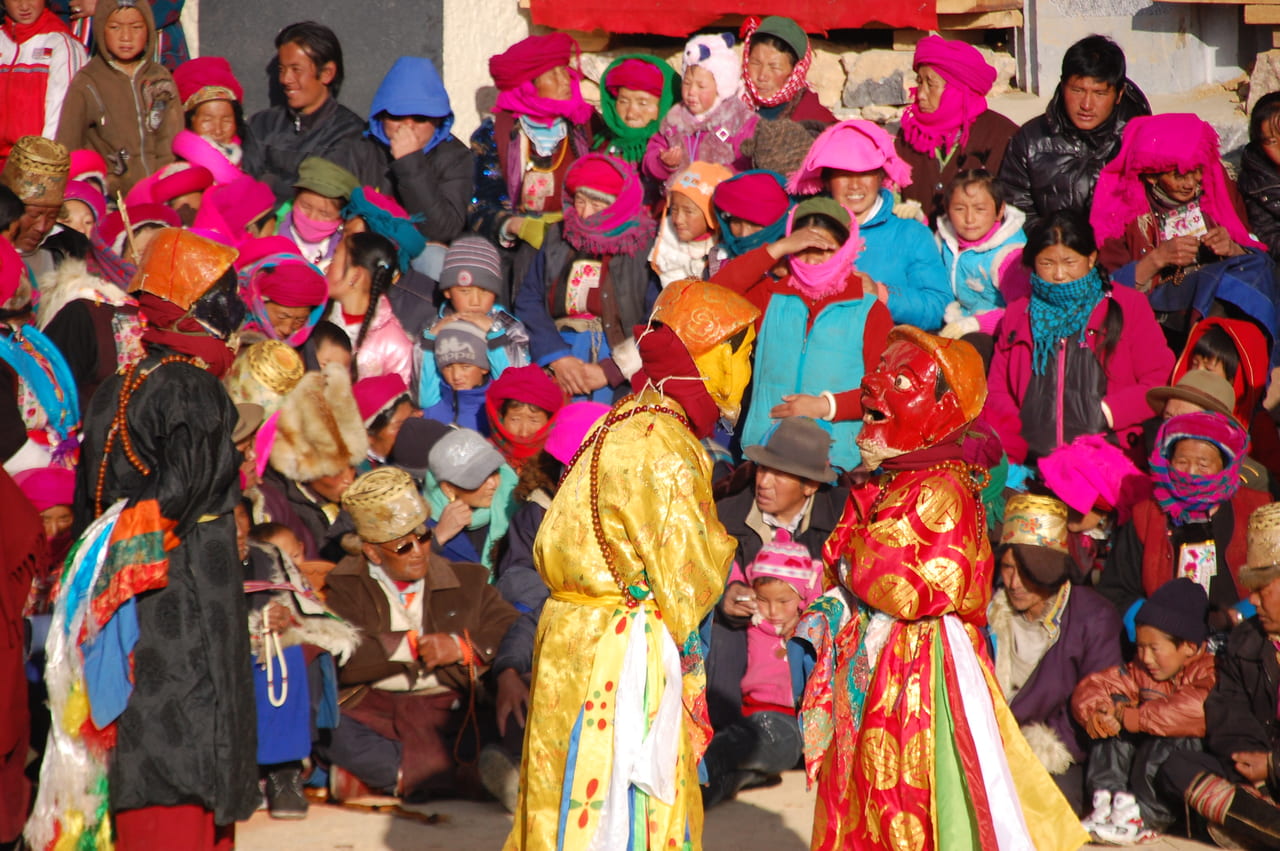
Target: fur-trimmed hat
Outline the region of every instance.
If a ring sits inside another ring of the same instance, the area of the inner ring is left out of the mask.
[[[343,366],[332,363],[321,372],[308,372],[283,401],[276,427],[276,436],[269,455],[270,465],[288,479],[298,482],[308,482],[326,476],[335,475],[360,462],[368,452],[368,439],[353,395],[349,374]]]

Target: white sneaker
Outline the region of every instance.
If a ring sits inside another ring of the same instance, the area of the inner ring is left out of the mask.
[[[1109,790],[1100,789],[1093,792],[1092,812],[1081,821],[1082,828],[1091,833],[1100,824],[1107,823],[1110,819],[1112,807],[1112,796]]]
[[[1125,792],[1116,792],[1112,799],[1110,819],[1104,823],[1096,824],[1092,831],[1094,839],[1101,844],[1121,846],[1150,843],[1154,841],[1160,834],[1144,827],[1139,807],[1133,794]]]

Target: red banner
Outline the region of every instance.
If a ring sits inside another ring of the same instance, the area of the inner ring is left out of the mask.
[[[883,0],[875,3],[844,0],[790,0],[785,7],[771,9],[743,0],[530,0],[533,23],[554,28],[585,31],[600,30],[616,33],[647,33],[666,36],[687,37],[729,15],[756,15],[783,14],[795,20],[806,32],[824,35],[831,30],[858,28],[874,23],[897,28],[937,29],[936,0]]]

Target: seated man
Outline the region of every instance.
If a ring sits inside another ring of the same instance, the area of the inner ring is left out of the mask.
[[[808,417],[783,418],[766,439],[765,445],[747,447],[744,453],[756,467],[752,486],[717,501],[717,510],[727,532],[738,541],[735,560],[740,569],[734,570],[715,616],[708,667],[709,711],[716,730],[741,718],[741,681],[746,669],[746,627],[757,611],[755,591],[743,581],[743,570],[755,559],[762,547],[773,542],[778,530],[786,530],[796,542],[806,547],[814,558],[821,558],[822,546],[839,520],[848,489],[830,486],[836,476],[828,461],[832,441],[829,433]]]
[[[1068,551],[1068,506],[1051,497],[1020,494],[1009,498],[995,560],[1000,582],[987,609],[996,678],[1027,741],[1077,813],[1084,808],[1084,768],[1087,741],[1083,728],[1072,720],[1070,703],[1073,689],[1085,676],[1121,665],[1120,620],[1112,605],[1090,588],[1071,584],[1078,571]]]
[[[477,720],[466,716],[478,701],[479,677],[489,668],[504,634],[519,615],[488,582],[488,571],[480,565],[450,562],[430,551],[429,510],[408,472],[385,466],[357,478],[342,497],[343,508],[352,516],[362,547],[362,555],[345,557],[328,576],[328,605],[361,631],[364,639],[339,670],[341,722],[320,754],[331,762],[330,794],[336,800],[373,791],[418,800],[431,796],[475,796],[480,789],[476,776],[461,776],[454,746],[461,746],[460,759],[475,761],[480,731],[465,728]]]
[[[1179,751],[1170,756],[1160,771],[1170,790],[1183,797],[1190,808],[1209,822],[1209,834],[1223,847],[1280,849],[1280,807],[1275,800],[1280,788],[1280,728],[1277,724],[1277,683],[1280,679],[1280,653],[1273,638],[1280,633],[1280,502],[1259,507],[1249,519],[1247,564],[1239,570],[1239,583],[1250,591],[1249,601],[1257,607],[1257,615],[1235,625],[1217,659],[1217,682],[1204,703],[1206,737],[1204,752]]]

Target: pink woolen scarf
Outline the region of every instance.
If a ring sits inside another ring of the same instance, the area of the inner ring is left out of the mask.
[[[823,168],[830,168],[856,172],[866,172],[881,168],[885,170],[884,186],[892,191],[911,184],[911,168],[895,151],[893,138],[876,123],[863,119],[851,119],[833,125],[822,132],[813,143],[801,167],[791,177],[787,189],[792,195],[806,195],[817,194],[823,190]]]
[[[1096,186],[1090,218],[1099,245],[1110,239],[1123,238],[1128,223],[1153,210],[1141,175],[1177,171],[1183,173],[1202,169],[1202,193],[1197,202],[1210,221],[1226,228],[1232,239],[1241,246],[1266,250],[1266,246],[1253,238],[1230,200],[1227,177],[1221,164],[1218,137],[1213,127],[1193,114],[1173,113],[1133,118],[1125,127],[1119,154],[1103,168]]]
[[[856,219],[850,212],[849,237],[833,256],[819,264],[808,264],[790,255],[787,260],[791,274],[786,280],[786,284],[808,300],[816,302],[845,288],[849,276],[855,271],[855,261],[865,245],[859,235]],[[786,232],[789,236],[793,230],[796,207],[793,207],[788,215]]]
[[[526,81],[511,89],[500,91],[494,108],[520,116],[524,116],[540,123],[548,124],[558,118],[564,118],[571,124],[579,125],[588,123],[593,113],[593,107],[583,99],[580,88],[582,77],[580,72],[570,66],[571,88],[570,99],[560,100],[538,96],[532,80]]]
[[[931,113],[921,112],[915,100],[918,89],[911,88],[913,102],[902,115],[901,126],[904,140],[918,153],[931,154],[941,147],[945,151],[966,145],[972,123],[988,108],[986,97],[996,79],[997,70],[985,61],[977,49],[963,42],[949,41],[935,35],[926,37],[918,43],[913,62],[914,70],[926,65],[931,67],[947,82],[938,107]]]

